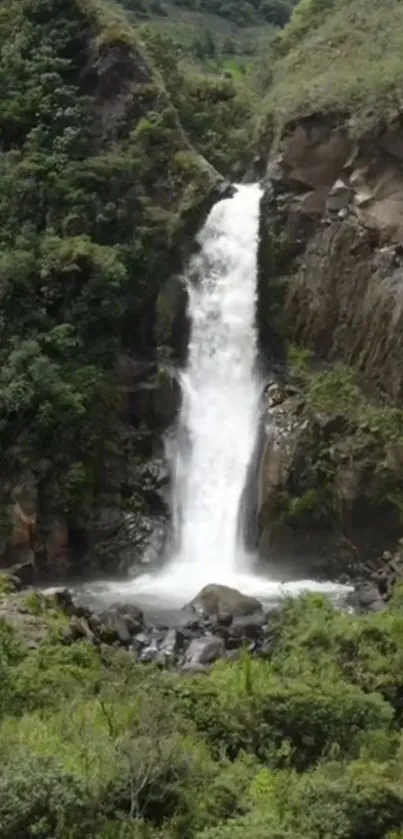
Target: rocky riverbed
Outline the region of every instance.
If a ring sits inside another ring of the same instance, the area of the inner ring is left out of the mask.
[[[121,647],[131,652],[137,661],[146,664],[154,663],[161,667],[191,673],[206,673],[217,659],[234,659],[246,648],[251,654],[269,658],[275,645],[276,616],[282,608],[281,601],[269,609],[258,599],[226,586],[213,584],[205,586],[193,600],[181,609],[171,611],[166,619],[145,614],[140,606],[122,601],[109,604],[94,603],[90,606],[85,598],[67,588],[59,588],[47,593],[25,586],[15,567],[13,574],[3,575],[0,598],[0,616],[16,628],[32,648],[40,643],[47,631],[48,622],[60,617],[57,625],[61,643],[68,645],[83,639],[98,647]],[[384,555],[383,570],[370,573],[367,580],[356,584],[354,589],[344,600],[340,607],[359,612],[378,612],[385,608],[392,595],[395,585],[403,580],[403,539],[395,555]],[[22,578],[24,569],[20,569]]]

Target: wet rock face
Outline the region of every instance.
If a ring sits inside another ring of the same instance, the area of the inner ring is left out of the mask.
[[[170,347],[176,360],[182,363],[186,357],[190,331],[190,323],[187,313],[188,296],[185,284],[182,278],[177,276],[172,276],[163,285],[158,296],[156,310],[156,328],[157,342]]]
[[[176,371],[174,367],[163,363],[158,365],[153,362],[139,362],[128,357],[121,357],[117,373],[119,380],[119,391],[122,401],[123,414],[133,428],[143,425],[155,432],[164,431],[174,420],[179,410],[181,399],[181,393]]]

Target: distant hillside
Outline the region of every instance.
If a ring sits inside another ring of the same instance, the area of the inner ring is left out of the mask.
[[[231,63],[231,56],[242,61],[254,60],[258,54],[263,54],[265,45],[271,40],[277,31],[287,23],[297,0],[244,0],[240,3],[235,0],[119,0],[128,12],[132,14],[137,23],[147,23],[157,30],[168,34],[181,49],[183,55],[203,64],[219,60],[224,69],[227,60],[229,70],[236,69]],[[218,67],[210,66],[214,70]]]

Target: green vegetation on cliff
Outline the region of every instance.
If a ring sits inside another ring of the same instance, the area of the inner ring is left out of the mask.
[[[256,839],[399,839],[403,820],[402,660],[401,643],[403,628],[402,595],[397,591],[386,612],[374,616],[356,617],[336,611],[324,598],[311,595],[289,603],[270,617],[270,657],[253,659],[244,651],[238,661],[218,663],[207,676],[178,675],[136,663],[132,653],[102,646],[97,648],[86,641],[63,645],[63,622],[54,609],[48,621],[48,633],[28,647],[18,631],[0,619],[0,838],[7,839],[241,839],[247,835]]]
[[[293,346],[289,348],[288,358],[291,377],[301,390],[296,407],[300,420],[296,431],[295,450],[285,492],[278,498],[284,519],[307,532],[316,524],[340,527],[342,532],[352,540],[365,538],[366,528],[370,529],[375,519],[379,524],[379,536],[370,544],[360,546],[367,558],[378,551],[386,541],[399,538],[403,521],[403,497],[401,479],[401,454],[403,450],[403,409],[378,400],[369,399],[361,387],[356,372],[350,367],[337,363],[318,372],[314,370],[313,355],[310,351]]]
[[[165,34],[158,33],[151,26],[141,28],[141,36],[148,50],[166,83],[167,88],[178,113],[183,127],[194,146],[212,164],[221,172],[227,174],[243,173],[245,167],[251,160],[251,143],[254,115],[258,101],[256,93],[244,83],[229,77],[209,75],[181,65],[180,58],[180,51],[171,38]]]
[[[155,351],[154,323],[156,294],[175,266],[175,246],[206,209],[219,182],[216,172],[196,153],[185,134],[157,70],[153,66],[121,10],[95,0],[8,0],[0,8],[0,293],[2,308],[0,323],[0,452],[3,474],[9,483],[11,476],[29,468],[38,483],[41,508],[63,511],[75,521],[85,514],[95,486],[97,470],[117,401],[112,382],[116,359],[122,351],[152,355]]]
[[[360,131],[394,115],[402,105],[402,92],[403,72],[401,58],[403,47],[403,8],[399,0],[388,0],[384,2],[368,2],[364,0],[301,0],[293,12],[291,21],[277,40],[272,82],[266,102],[267,120],[281,126],[291,119],[305,114],[332,111],[351,116],[354,123]]]

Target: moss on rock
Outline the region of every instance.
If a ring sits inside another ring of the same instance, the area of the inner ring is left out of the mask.
[[[378,555],[384,547],[392,547],[400,536],[403,525],[402,513],[403,447],[403,411],[391,405],[371,400],[360,387],[356,374],[352,369],[340,364],[317,371],[310,355],[294,348],[289,354],[295,394],[277,401],[273,395],[269,398],[270,421],[279,427],[278,437],[267,439],[266,468],[262,465],[261,514],[261,530],[274,531],[277,523],[290,529],[289,537],[297,543],[299,538],[304,540],[316,533],[318,550],[328,542],[334,551],[338,533],[342,545],[344,537],[349,541],[353,556],[365,560]],[[277,448],[273,455],[279,462],[274,474],[270,461],[273,444]]]

